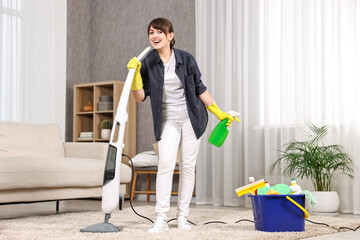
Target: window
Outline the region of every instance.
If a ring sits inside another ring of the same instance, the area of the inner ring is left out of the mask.
[[[0,121],[17,121],[21,120],[20,108],[23,97],[21,93],[22,82],[24,73],[23,61],[23,57],[24,27],[23,0],[0,0],[1,13],[0,24],[0,104]]]
[[[271,1],[271,4],[266,1],[260,1],[257,25],[258,39],[255,49],[258,49],[259,69],[259,89],[258,93],[260,125],[268,125],[272,126],[301,124],[305,121],[311,121],[315,123],[360,124],[360,111],[358,107],[360,101],[358,96],[360,91],[359,76],[359,40],[360,32],[358,15],[360,8],[353,8],[356,4],[352,1]]]

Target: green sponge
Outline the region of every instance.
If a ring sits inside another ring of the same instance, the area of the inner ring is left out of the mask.
[[[291,193],[291,191],[288,185],[284,184],[278,184],[271,187],[263,187],[258,189],[257,191],[257,195],[264,195],[271,189],[278,192],[281,195],[290,195]]]

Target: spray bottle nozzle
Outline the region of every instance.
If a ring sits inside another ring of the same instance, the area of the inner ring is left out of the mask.
[[[227,112],[228,114],[234,117],[239,117],[240,115],[240,113],[239,113],[231,110]]]

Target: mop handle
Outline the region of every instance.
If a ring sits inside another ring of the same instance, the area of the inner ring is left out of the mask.
[[[137,60],[141,62],[146,56],[150,51],[152,48],[150,47],[148,47],[144,50],[143,51],[137,58]]]
[[[286,200],[287,199],[290,201],[302,210],[305,214],[305,219],[309,217],[309,213],[299,204],[291,198],[288,196],[286,196]]]

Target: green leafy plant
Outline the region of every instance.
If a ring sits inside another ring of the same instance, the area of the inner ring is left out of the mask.
[[[348,176],[352,179],[354,179],[353,172],[353,163],[351,157],[345,152],[343,147],[339,145],[332,145],[326,146],[321,142],[329,133],[331,129],[328,125],[320,127],[318,127],[311,123],[307,124],[311,131],[306,141],[293,141],[282,146],[280,157],[270,166],[270,172],[274,171],[276,166],[283,162],[286,163],[286,167],[282,173],[283,175],[296,176],[301,179],[306,178],[311,180],[316,191],[331,191],[336,177],[340,174],[344,174]]]
[[[108,119],[104,120],[101,122],[101,129],[112,129],[112,121],[110,120],[106,120]]]

